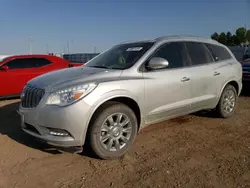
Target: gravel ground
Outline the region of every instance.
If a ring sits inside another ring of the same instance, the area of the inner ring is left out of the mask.
[[[212,114],[207,113],[205,114],[201,113],[194,115],[190,115],[167,121],[150,126],[141,132],[138,136],[131,150],[123,157],[117,160],[100,160],[93,158],[86,148],[82,154],[60,153],[54,148],[36,141],[32,138],[21,131],[19,127],[19,117],[16,111],[18,107],[18,100],[0,101],[0,141],[1,145],[0,160],[0,188],[20,187],[31,188],[38,187],[165,187],[216,187],[220,188],[227,187],[250,187],[250,97],[245,95],[240,97],[236,113],[232,118],[226,119],[215,118]]]

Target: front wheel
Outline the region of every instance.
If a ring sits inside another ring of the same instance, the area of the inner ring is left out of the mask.
[[[229,84],[229,85],[226,86],[223,91],[219,102],[216,108],[217,114],[220,116],[218,117],[226,118],[231,117],[234,113],[236,109],[236,104],[238,96],[236,91],[235,87]]]
[[[93,122],[91,122],[89,131],[90,145],[95,154],[99,157],[103,159],[114,159],[120,157],[126,153],[129,148],[132,144],[136,136],[138,128],[137,121],[136,117],[133,111],[127,106],[123,104],[115,102],[108,102],[99,109],[95,114]]]

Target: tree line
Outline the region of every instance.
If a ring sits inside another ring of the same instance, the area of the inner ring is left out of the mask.
[[[250,29],[248,30],[245,29],[247,28],[241,27],[237,29],[233,35],[230,31],[226,32],[221,32],[220,34],[216,32],[214,32],[211,36],[211,38],[225,45],[230,46],[237,46],[242,45],[240,46],[248,45],[250,42]]]

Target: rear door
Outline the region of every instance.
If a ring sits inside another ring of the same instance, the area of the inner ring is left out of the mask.
[[[191,79],[192,101],[192,107],[195,111],[196,110],[202,109],[208,107],[213,103],[215,102],[216,98],[216,89],[213,77],[213,73],[214,69],[213,65],[214,61],[212,56],[207,49],[203,43],[199,42],[185,42],[190,57],[191,63],[191,67],[190,65],[189,70],[191,73]]]
[[[237,81],[237,78],[234,78],[235,74],[235,71],[236,73],[238,69],[238,65],[236,63],[235,65],[235,60],[228,51],[228,50],[224,48],[225,47],[218,45],[205,43],[206,46],[212,55],[215,61],[212,65],[212,79],[213,85],[215,90],[214,91],[217,98],[219,97],[221,90],[226,82],[231,79],[233,80],[236,79]]]

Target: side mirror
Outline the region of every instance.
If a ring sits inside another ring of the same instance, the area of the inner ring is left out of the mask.
[[[149,62],[147,66],[147,68],[151,70],[155,70],[164,68],[168,67],[169,63],[166,59],[158,57],[153,57],[155,58],[152,58]]]
[[[6,65],[3,65],[0,69],[6,71],[10,68]]]

